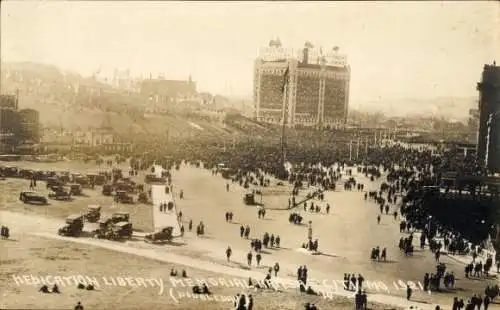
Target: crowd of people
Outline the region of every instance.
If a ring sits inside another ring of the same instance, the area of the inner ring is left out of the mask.
[[[490,206],[496,197],[479,194],[477,185],[465,186],[467,193],[456,192],[447,185],[444,194],[435,188],[443,184],[442,177],[446,172],[454,171],[464,175],[484,175],[485,171],[477,162],[473,155],[464,156],[456,150],[440,152],[437,156],[433,151],[408,148],[402,145],[387,147],[372,147],[360,160],[351,160],[346,145],[287,145],[286,159],[294,169],[284,169],[279,145],[248,143],[236,143],[231,149],[212,143],[181,143],[176,147],[134,157],[131,164],[135,171],[149,167],[155,161],[166,168],[177,167],[181,161],[196,163],[203,162],[203,166],[214,174],[229,172],[231,180],[245,188],[269,185],[271,178],[278,177],[294,186],[288,207],[295,207],[296,189],[313,187],[320,190],[316,196],[321,202],[324,190],[335,190],[336,183],[344,177],[344,190],[356,190],[364,194],[364,198],[375,202],[380,210],[380,214],[393,215],[395,219],[401,216],[400,232],[410,234],[399,241],[399,248],[407,255],[413,255],[413,239],[419,239],[422,250],[427,244],[435,256],[437,265],[435,272],[424,274],[424,290],[439,290],[441,280],[445,288],[455,288],[455,274],[447,272],[439,262],[439,257],[444,250],[452,255],[478,253],[485,250],[486,245],[483,241],[494,233]],[[250,267],[255,256],[258,266],[263,258],[260,253],[263,247],[280,247],[280,236],[266,233],[261,239],[251,238],[250,227],[242,225],[239,230],[241,238],[250,239],[250,250],[247,255],[247,262]],[[487,276],[494,263],[500,268],[499,258],[489,257],[484,264],[480,261],[475,261],[465,267],[465,277],[476,277]],[[377,191],[365,192],[365,185],[358,182],[349,167],[355,163],[357,171],[373,181],[385,175],[386,179]],[[363,278],[352,275],[345,275],[351,288],[352,278],[356,280],[356,309],[366,309],[366,293],[361,290]],[[475,295],[467,304],[457,298],[452,309],[461,309],[469,304],[479,305],[478,299],[487,309],[486,297],[493,299],[493,289],[489,288],[489,294],[484,298]],[[386,248],[372,248],[371,259],[385,260],[387,256]],[[304,211],[319,213],[324,209],[313,202],[303,204]],[[297,272],[297,280],[307,285],[307,267],[303,266]],[[292,223],[301,225],[303,218],[295,209],[288,219]],[[306,248],[318,250],[318,243],[309,238]],[[248,308],[248,300],[250,296],[239,298],[241,304]],[[204,234],[204,226],[202,222],[197,228],[197,234]],[[232,212],[226,212],[226,221],[231,222],[233,217]],[[226,251],[226,258],[230,261],[232,250],[229,246]],[[265,218],[265,209],[259,209],[258,218]],[[401,208],[389,213],[398,202],[402,203]],[[230,169],[222,171],[217,167],[222,163]],[[328,214],[331,208],[327,203],[325,210]],[[379,214],[376,221],[382,221]]]
[[[413,232],[420,231],[420,247],[429,246],[434,253],[437,263],[442,250],[452,254],[470,254],[476,246],[470,246],[469,241],[475,242],[481,252],[484,248],[484,244],[480,244],[491,231],[492,222],[487,213],[471,212],[473,202],[466,200],[471,191],[465,194],[463,200],[457,200],[456,192],[450,197],[450,190],[446,193],[436,193],[435,187],[443,184],[441,176],[448,171],[459,171],[463,174],[484,175],[484,171],[471,155],[463,156],[457,151],[442,152],[438,156],[429,150],[418,150],[401,146],[394,146],[387,148],[374,148],[363,159],[363,163],[357,166],[358,171],[366,175],[372,181],[386,174],[387,180],[378,192],[364,192],[364,185],[356,182],[350,169],[344,169],[351,163],[346,157],[347,152],[342,153],[342,148],[328,152],[314,152],[310,150],[293,149],[287,152],[287,160],[294,163],[292,172],[285,175],[285,179],[298,186],[304,184],[326,190],[331,189],[343,174],[349,178],[343,185],[346,190],[355,189],[365,193],[365,199],[372,199],[379,205],[380,213],[389,214],[389,205],[395,205],[398,201],[402,202],[401,210],[391,213],[395,219],[401,214],[400,232],[410,232],[409,237],[401,237],[400,248],[407,256],[413,253]],[[279,175],[280,158],[275,156],[280,152],[270,152],[271,146],[262,146],[258,152],[256,146],[240,145],[224,152],[204,153],[206,165],[214,167],[221,161],[232,167],[238,167],[237,182],[243,186],[254,183],[266,184],[268,175]],[[439,287],[436,279],[442,280],[445,288],[454,286],[455,280],[454,273],[426,273],[424,283],[428,283],[428,287],[434,289]],[[473,271],[479,275],[484,271],[485,266],[491,269],[492,263],[484,264],[476,263]],[[301,224],[302,216],[297,212],[292,212],[289,219],[290,223]],[[308,205],[304,204],[305,211],[320,212],[320,208],[312,202]],[[479,196],[474,200],[483,203],[493,198]],[[450,213],[448,205],[459,205],[457,211]],[[370,255],[374,258],[383,259],[383,251],[379,250],[379,255]],[[430,206],[441,205],[446,205],[440,210],[433,210]],[[461,217],[468,217],[467,226]],[[474,220],[481,219],[472,223],[470,213]],[[447,221],[441,221],[446,214]],[[335,169],[334,163],[339,163]],[[313,155],[308,159],[306,155]],[[376,254],[375,248],[372,254]]]

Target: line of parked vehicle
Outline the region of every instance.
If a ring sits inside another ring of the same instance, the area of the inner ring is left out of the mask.
[[[73,214],[67,217],[65,221],[65,225],[58,230],[58,234],[62,236],[75,237],[85,236],[116,241],[129,240],[133,237],[133,226],[130,220],[130,214],[126,212],[120,212],[114,213],[109,217],[101,217],[101,206],[97,205],[89,205],[86,214]],[[159,231],[144,235],[144,241],[148,243],[157,243],[170,242],[173,237],[173,227],[168,226],[163,228]],[[85,222],[91,223],[95,223],[98,225],[84,232]]]
[[[73,214],[67,217],[65,221],[65,225],[58,230],[58,235],[73,237],[88,236],[103,239],[114,240],[131,239],[133,232],[133,226],[131,222],[129,213],[125,212],[118,212],[113,214],[109,217],[101,217],[101,206],[97,205],[89,205],[86,214]],[[94,227],[87,231],[84,231],[85,222],[98,224]]]
[[[46,188],[52,191],[48,194],[48,198],[61,201],[67,201],[72,199],[72,196],[79,196],[84,195],[83,188],[93,189],[97,186],[102,186],[102,194],[106,196],[114,196],[114,201],[118,203],[133,204],[135,203],[133,195],[138,194],[137,202],[145,204],[149,203],[149,196],[144,190],[144,184],[137,184],[129,178],[124,178],[121,169],[114,169],[110,172],[89,173],[87,174],[51,171],[40,171],[7,166],[2,166],[0,169],[0,179],[11,178],[17,178],[40,181],[46,181]],[[21,192],[19,199],[25,203],[30,204],[49,204],[46,197],[32,190]]]
[[[0,166],[0,179],[13,178],[41,181],[45,181],[47,189],[52,190],[47,197],[57,200],[70,200],[72,195],[76,196],[83,195],[83,188],[93,189],[97,186],[102,186],[102,194],[106,196],[114,196],[114,201],[118,203],[135,204],[133,195],[137,194],[139,203],[150,203],[150,192],[146,192],[143,184],[138,184],[128,177],[123,177],[122,169],[113,169],[109,172],[100,172],[96,174],[86,174],[55,171],[41,171],[8,166]],[[133,234],[133,226],[131,222],[129,213],[121,212],[115,213],[108,217],[101,217],[101,205],[89,205],[86,214],[72,214],[66,218],[65,225],[58,230],[58,235],[76,237],[87,236],[111,240],[131,239]],[[144,241],[151,243],[168,242],[173,238],[173,227],[165,227],[158,231],[144,236]],[[29,204],[48,204],[48,198],[34,191],[22,191],[19,198],[23,202]],[[171,174],[167,172],[160,179],[149,173],[145,178],[145,184],[164,184],[171,181]],[[97,225],[89,230],[84,231],[85,222]]]

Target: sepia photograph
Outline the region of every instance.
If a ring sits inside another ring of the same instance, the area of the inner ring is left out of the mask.
[[[0,309],[94,310],[463,310],[500,309],[500,64],[500,1],[37,1],[5,0],[1,4],[0,44]]]

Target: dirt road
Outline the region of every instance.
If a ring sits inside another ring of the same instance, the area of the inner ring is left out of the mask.
[[[103,248],[114,251],[133,255],[164,262],[172,263],[190,267],[194,266],[198,269],[209,271],[225,275],[234,278],[239,278],[246,279],[250,278],[257,279],[263,279],[265,275],[261,272],[253,270],[248,270],[226,266],[205,260],[197,259],[173,253],[164,248],[135,242],[120,243],[104,240],[88,238],[73,238],[57,236],[56,232],[61,223],[57,221],[30,215],[1,211],[0,216],[2,223],[8,223],[13,227],[17,227],[12,232],[12,239],[25,237],[27,235],[35,235],[41,237],[48,238]],[[429,305],[423,305],[419,303],[414,304],[400,298],[381,294],[370,294],[370,301],[395,305],[399,307],[404,307],[413,305],[426,310],[434,309]],[[284,276],[280,276],[274,281],[282,288],[296,288],[297,284],[292,277]],[[352,297],[352,293],[348,293],[340,290],[332,290],[331,286],[319,285],[314,289],[332,294],[340,296]]]

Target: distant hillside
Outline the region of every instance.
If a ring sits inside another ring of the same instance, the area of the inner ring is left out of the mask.
[[[137,98],[118,91],[108,95],[105,91],[102,96],[86,97],[85,93],[76,92],[75,85],[96,85],[95,81],[70,72],[64,72],[51,65],[27,62],[2,63],[1,71],[2,75],[1,84],[2,93],[14,93],[19,89],[19,108],[31,108],[39,111],[41,123],[47,127],[69,130],[80,129],[84,130],[101,126],[104,123],[112,126],[116,133],[125,137],[133,135],[161,136],[182,137],[194,136],[203,137],[217,137],[242,134],[241,128],[225,125],[218,121],[208,119],[176,115],[143,115],[143,107]],[[233,108],[233,104],[224,96],[202,93],[208,108],[228,110]]]
[[[412,98],[397,100],[369,101],[360,104],[358,110],[368,112],[381,112],[385,115],[390,117],[397,116],[408,116],[412,115],[431,116],[441,116],[445,118],[459,120],[467,119],[468,117],[469,109],[477,107],[477,97],[441,97],[443,98],[425,99],[418,99]]]
[[[424,116],[434,116],[461,121],[468,119],[469,108],[477,108],[477,97],[442,97],[440,98],[426,99],[410,98],[398,100],[394,99],[377,101],[369,101],[361,102],[354,107],[357,111],[374,113],[379,112],[388,117]],[[249,99],[241,99],[231,98],[231,100],[239,103],[237,106],[248,114],[254,110],[253,104],[253,100]]]

